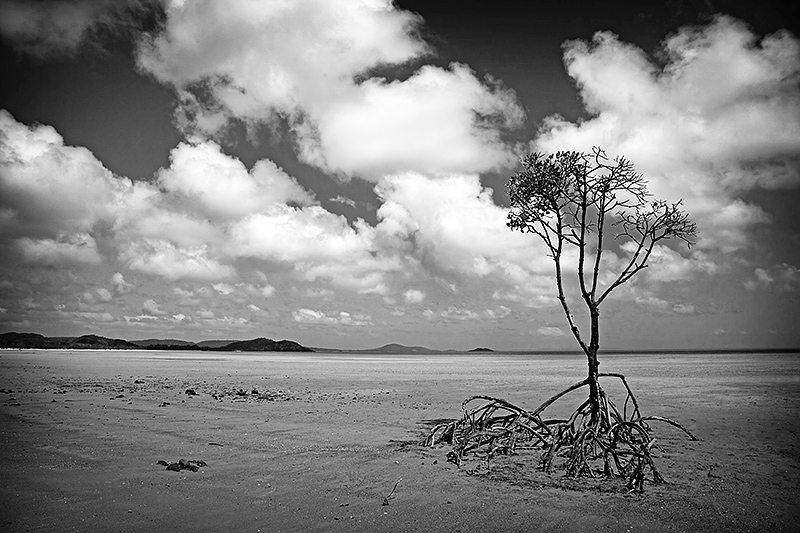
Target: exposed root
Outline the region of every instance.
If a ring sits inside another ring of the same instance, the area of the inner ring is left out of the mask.
[[[655,421],[665,422],[681,430],[692,440],[699,440],[683,426],[667,418],[656,416],[642,416],[635,397],[622,374],[603,373],[598,376],[618,378],[626,389],[626,398],[620,411],[598,383],[599,399],[595,407],[588,398],[566,420],[543,418],[543,412],[556,401],[567,394],[588,385],[588,380],[581,381],[550,398],[533,411],[528,411],[500,398],[478,395],[466,399],[462,404],[463,418],[435,426],[423,442],[426,447],[444,443],[453,445],[447,459],[459,466],[469,456],[485,458],[487,462],[496,454],[513,454],[522,449],[531,449],[540,451],[539,465],[546,472],[562,468],[569,477],[598,476],[625,478],[628,491],[642,491],[646,474],[651,471],[653,484],[664,482],[653,461],[651,449],[655,443],[648,422]]]

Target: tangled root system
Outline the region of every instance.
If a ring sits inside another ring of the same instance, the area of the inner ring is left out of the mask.
[[[599,476],[625,478],[627,490],[641,492],[649,471],[653,483],[665,482],[652,459],[651,450],[655,443],[649,423],[656,421],[670,424],[683,432],[692,440],[699,440],[684,427],[671,419],[658,416],[642,416],[636,399],[623,374],[601,373],[600,378],[618,378],[625,387],[626,395],[621,411],[617,407],[598,383],[598,401],[585,400],[567,419],[549,419],[544,417],[545,412],[554,402],[571,392],[589,385],[588,379],[575,384],[550,398],[533,411],[529,411],[500,398],[478,395],[466,399],[462,404],[463,416],[459,419],[437,425],[430,432],[423,442],[426,447],[444,443],[452,446],[447,459],[459,466],[469,457],[484,457],[488,459],[499,454],[513,454],[521,450],[534,450],[540,452],[539,467],[547,473],[562,468],[569,477]]]

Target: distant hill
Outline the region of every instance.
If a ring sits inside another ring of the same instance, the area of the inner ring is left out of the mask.
[[[60,340],[51,339],[39,334],[31,333],[21,333],[12,332],[0,334],[0,347],[5,348],[38,348],[42,349],[49,348],[60,348]]]
[[[78,337],[47,337],[34,333],[20,333],[12,332],[0,334],[0,348],[33,349],[137,349],[166,350],[199,350],[222,351],[284,351],[311,352],[315,350],[303,346],[293,341],[287,340],[276,341],[264,337],[243,341],[218,340],[204,341],[196,344],[188,341],[172,339],[148,339],[132,342],[120,339],[114,339],[93,335],[86,335]]]
[[[371,349],[361,350],[347,350],[352,352],[373,353],[407,354],[416,353],[441,353],[441,350],[435,350],[420,346],[407,346],[395,343],[391,343],[380,347]]]
[[[230,340],[205,340],[197,343],[197,346],[203,348],[220,348],[228,345],[238,341]]]
[[[197,344],[189,341],[173,339],[145,339],[143,340],[139,340],[129,341],[140,347],[165,346],[193,346]]]
[[[136,349],[140,347],[135,344],[121,339],[114,339],[93,335],[85,335],[74,339],[68,343],[67,348],[78,349]]]
[[[37,334],[12,332],[0,334],[0,348],[54,349],[138,349],[137,345],[121,339],[114,339],[93,335],[86,335],[78,337],[47,337]]]
[[[469,352],[495,352],[492,349],[483,347],[480,347],[469,350]]]
[[[292,341],[286,340],[276,341],[262,337],[250,340],[232,342],[224,346],[212,349],[224,351],[299,351],[310,352],[315,351]]]

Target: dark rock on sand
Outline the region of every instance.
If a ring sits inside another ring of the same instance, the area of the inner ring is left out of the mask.
[[[169,463],[163,460],[159,460],[156,464],[167,467],[164,469],[171,471],[177,471],[188,470],[195,472],[199,470],[199,468],[207,466],[207,462],[200,460],[189,460],[181,459],[177,462]]]

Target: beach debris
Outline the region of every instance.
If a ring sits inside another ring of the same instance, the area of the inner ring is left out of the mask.
[[[214,442],[210,442],[207,444],[211,446],[224,447],[224,445],[220,443]]]
[[[473,396],[462,402],[463,418],[435,425],[422,443],[425,447],[441,443],[452,445],[446,459],[460,467],[468,456],[484,458],[488,467],[490,459],[497,455],[511,455],[522,449],[538,449],[541,453],[539,460],[539,468],[548,473],[557,468],[565,470],[568,477],[614,477],[626,479],[626,489],[630,492],[642,492],[646,473],[651,472],[653,484],[663,483],[664,479],[656,468],[651,452],[656,440],[651,434],[650,422],[658,421],[674,426],[694,441],[700,440],[679,423],[661,416],[642,416],[636,399],[623,374],[601,373],[600,377],[619,378],[627,392],[622,409],[618,409],[601,387],[599,391],[602,402],[599,415],[592,416],[590,401],[586,400],[566,419],[547,419],[542,416],[548,407],[565,395],[588,385],[588,380],[581,381],[550,398],[532,412],[499,398],[481,395]]]
[[[225,388],[221,390],[208,391],[209,396],[218,401],[221,401],[227,398],[235,402],[260,402],[267,401],[271,402],[297,400],[297,398],[288,391],[278,390],[273,390],[261,391],[254,387],[249,393],[244,389],[240,387],[232,389]]]
[[[399,478],[395,483],[392,489],[388,495],[383,499],[382,505],[385,506],[389,505],[389,500],[394,494],[400,481],[403,479]]]
[[[177,462],[169,463],[163,460],[159,460],[156,464],[164,466],[166,470],[178,472],[184,470],[188,470],[195,472],[199,470],[199,468],[207,466],[207,462],[200,460],[192,460],[180,459]]]
[[[190,388],[188,389],[186,389],[185,394],[189,396],[195,396],[199,395],[194,389]]]
[[[160,404],[159,403],[159,407],[165,407],[169,405],[170,405],[170,403],[165,401]]]

